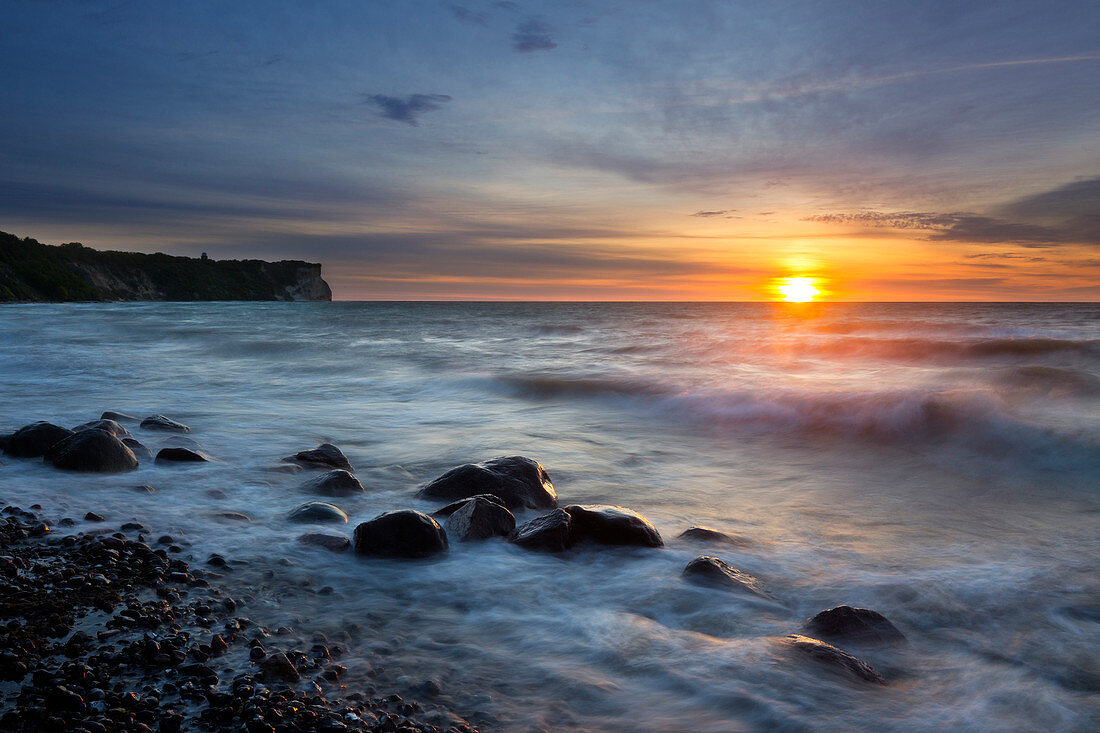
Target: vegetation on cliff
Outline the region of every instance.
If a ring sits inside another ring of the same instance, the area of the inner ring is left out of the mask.
[[[102,301],[125,300],[200,301],[233,300],[331,300],[331,291],[321,276],[321,265],[302,261],[215,260],[156,254],[95,250],[76,243],[51,246],[0,231],[0,301]]]

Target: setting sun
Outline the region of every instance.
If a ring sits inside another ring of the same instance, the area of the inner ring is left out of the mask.
[[[777,289],[782,296],[784,301],[791,302],[808,302],[813,301],[816,296],[820,294],[820,290],[815,285],[815,279],[806,277],[789,277],[781,280],[777,286]]]

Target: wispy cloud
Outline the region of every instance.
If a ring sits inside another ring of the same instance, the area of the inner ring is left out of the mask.
[[[414,94],[403,97],[396,97],[379,94],[365,95],[365,101],[375,107],[381,117],[405,123],[414,126],[418,126],[418,117],[425,113],[442,109],[444,103],[451,101],[452,97],[444,94]]]
[[[512,36],[513,49],[519,52],[529,52],[545,50],[551,50],[558,47],[551,35],[553,29],[543,21],[536,19],[528,19],[520,24]]]

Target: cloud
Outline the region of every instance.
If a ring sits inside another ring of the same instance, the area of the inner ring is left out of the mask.
[[[425,113],[442,109],[444,103],[451,101],[452,97],[442,94],[412,94],[403,98],[377,94],[365,95],[365,101],[377,108],[380,116],[414,126],[418,125],[418,117]]]
[[[452,3],[449,7],[454,17],[461,22],[484,26],[487,24],[487,18],[485,14],[472,11],[470,9],[458,4]]]
[[[535,19],[530,19],[520,24],[512,36],[513,49],[519,52],[531,52],[543,50],[551,50],[557,47],[551,35],[552,29],[545,22]]]
[[[706,218],[720,216],[737,210],[733,209],[730,209],[728,210],[721,210],[709,211],[701,210],[689,215],[695,217]]]

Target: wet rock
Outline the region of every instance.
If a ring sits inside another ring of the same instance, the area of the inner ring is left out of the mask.
[[[116,421],[109,419],[101,419],[88,422],[73,428],[73,432],[78,432],[88,429],[99,429],[110,433],[121,439],[130,435],[129,431],[123,426]]]
[[[500,505],[502,507],[507,508],[502,500],[491,494],[479,494],[458,500],[432,512],[432,516],[437,517],[448,517],[456,511],[461,508],[469,501],[473,499],[484,499]]]
[[[288,514],[288,520],[296,522],[342,522],[346,523],[349,519],[348,515],[340,508],[330,503],[324,502],[308,502],[297,507]]]
[[[160,414],[156,414],[145,418],[141,421],[140,425],[141,429],[150,430],[185,433],[190,432],[190,428],[185,425]]]
[[[202,445],[194,439],[183,435],[173,435],[164,439],[161,444],[161,447],[181,447],[188,448],[195,451],[199,451],[203,450]]]
[[[348,550],[351,545],[350,541],[347,537],[332,535],[321,533],[307,533],[298,537],[298,542],[308,545],[320,547],[335,552],[342,552]]]
[[[266,467],[262,470],[269,472],[274,473],[299,474],[303,470],[302,466],[294,463],[282,463],[275,465]]]
[[[153,460],[153,453],[143,444],[133,437],[122,437],[121,440],[135,455],[139,460]]]
[[[116,436],[99,429],[88,429],[73,434],[52,446],[43,459],[59,469],[87,472],[121,472],[137,468],[138,460],[132,451]]]
[[[4,450],[6,454],[16,457],[37,457],[44,456],[49,449],[60,441],[72,435],[73,431],[44,421],[40,421],[22,427],[10,436]]]
[[[88,511],[84,517],[84,521],[95,522],[104,522],[106,518],[97,513]]]
[[[491,494],[501,500],[506,508],[551,509],[557,507],[557,496],[549,476],[539,463],[525,456],[502,457],[479,463],[461,465],[452,469],[423,487],[418,494],[420,498],[438,500],[453,501],[480,494]]]
[[[151,485],[147,484],[142,484],[131,487],[134,492],[148,494],[156,493],[156,488]]]
[[[516,524],[515,519],[511,512],[496,501],[480,497],[475,497],[467,500],[463,506],[454,512],[447,518],[444,527],[448,537],[461,541],[482,540],[494,537],[508,537],[515,530]]]
[[[421,558],[448,550],[448,543],[445,531],[432,517],[414,510],[399,510],[386,512],[357,526],[354,531],[354,546],[356,554],[391,557]]]
[[[305,492],[328,496],[346,496],[365,491],[363,487],[356,477],[344,469],[337,469],[328,472],[323,475],[306,482],[301,487]]]
[[[690,561],[681,573],[689,582],[732,591],[741,591],[745,590],[760,595],[765,595],[762,584],[758,579],[731,566],[717,557],[701,555]]]
[[[211,457],[201,452],[181,447],[167,447],[160,450],[156,456],[156,463],[193,462],[208,462],[213,461]]]
[[[572,534],[574,543],[586,540],[602,544],[619,545],[635,545],[649,547],[658,547],[664,544],[656,528],[646,518],[634,511],[621,507],[606,505],[569,505],[565,509],[572,519]]]
[[[128,414],[115,411],[106,411],[101,414],[101,420],[112,420],[120,423],[125,422],[138,422],[139,418]]]
[[[292,682],[296,682],[300,679],[300,675],[286,654],[282,652],[278,652],[267,656],[258,663],[266,677]]]
[[[561,552],[569,548],[572,544],[572,521],[570,515],[560,508],[531,520],[520,526],[509,540],[515,544],[530,549],[552,552]]]
[[[245,513],[233,511],[221,511],[217,512],[213,512],[210,516],[221,519],[233,521],[249,522],[251,521],[251,517]]]
[[[325,443],[312,450],[302,451],[294,455],[291,459],[316,467],[326,466],[351,472],[353,468],[349,461],[339,448],[329,443]]]
[[[853,678],[877,684],[886,685],[886,680],[871,665],[855,656],[823,641],[801,635],[789,635],[782,640],[793,649],[823,664],[840,673]]]
[[[721,544],[733,546],[744,546],[750,544],[747,540],[733,536],[712,528],[703,526],[693,526],[681,533],[678,537],[679,539],[702,543],[717,544]]]
[[[886,644],[904,642],[906,637],[886,617],[874,610],[841,605],[818,613],[806,622],[806,629],[818,636],[867,643]]]

